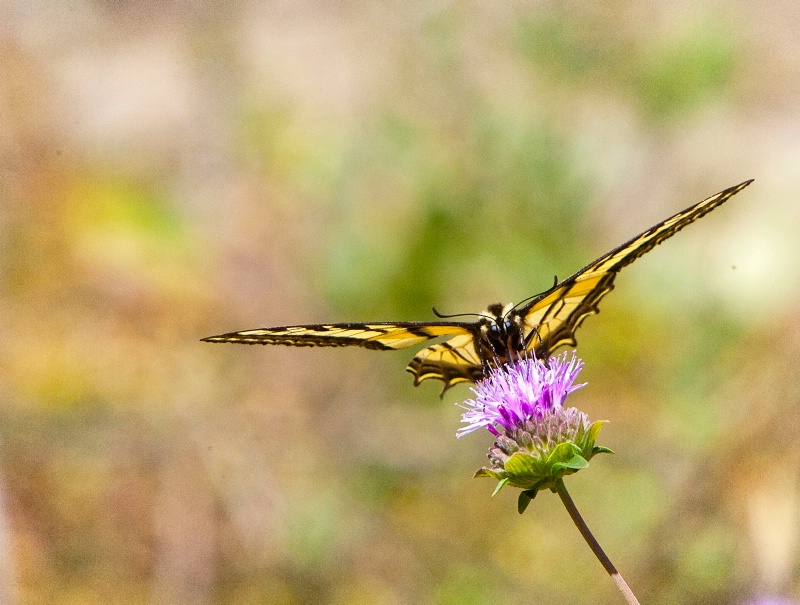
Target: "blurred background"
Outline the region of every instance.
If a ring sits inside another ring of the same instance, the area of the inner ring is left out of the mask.
[[[800,251],[800,6],[788,0],[748,2],[341,2],[0,1],[0,317],[6,327],[0,346],[0,603],[484,604],[622,602],[554,495],[544,493],[519,517],[512,488],[491,499],[493,481],[472,479],[493,439],[487,432],[454,439],[468,386],[459,385],[439,400],[440,382],[415,387],[403,368],[415,353],[206,345],[198,338],[222,332],[290,323],[432,319],[431,305],[451,314],[527,298],[676,211],[751,177],[757,181],[722,207],[622,272],[615,290],[577,333],[588,385],[570,400],[596,419],[608,419],[600,441],[618,454],[599,458],[567,484],[590,526],[643,603],[742,604],[764,594],[798,599],[800,516],[800,278],[796,269]]]

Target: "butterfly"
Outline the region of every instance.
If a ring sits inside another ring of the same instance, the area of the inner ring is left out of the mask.
[[[478,314],[478,321],[385,322],[294,325],[247,330],[202,338],[207,342],[301,346],[356,346],[378,350],[402,349],[439,337],[451,337],[420,350],[406,368],[414,377],[415,386],[426,379],[438,379],[444,382],[442,394],[455,383],[480,381],[489,368],[531,352],[545,361],[554,350],[563,345],[576,346],[575,331],[587,316],[599,312],[598,303],[614,286],[614,279],[619,271],[683,228],[721,205],[753,181],[749,180],[718,193],[668,218],[612,250],[560,282],[556,279],[551,288],[515,304],[492,304]],[[439,314],[434,307],[433,312],[440,318],[453,318]]]

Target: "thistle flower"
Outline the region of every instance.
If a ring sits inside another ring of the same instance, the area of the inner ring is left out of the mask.
[[[564,403],[568,394],[586,385],[574,383],[584,363],[573,353],[569,361],[567,353],[549,359],[548,364],[534,357],[524,357],[495,369],[472,389],[476,397],[463,403],[462,421],[467,425],[458,430],[457,438],[484,427],[497,438],[488,455],[491,465],[478,470],[475,477],[493,477],[499,481],[495,493],[507,484],[524,490],[519,498],[519,511],[523,512],[538,491],[546,488],[555,491],[556,485],[563,477],[586,467],[593,455],[612,451],[594,444],[604,421],[590,423],[587,415],[574,408],[565,408]]]

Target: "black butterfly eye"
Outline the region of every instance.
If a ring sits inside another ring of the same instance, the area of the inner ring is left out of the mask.
[[[490,333],[494,335],[495,335],[499,334],[500,330],[499,326],[496,324],[492,324],[489,329]]]

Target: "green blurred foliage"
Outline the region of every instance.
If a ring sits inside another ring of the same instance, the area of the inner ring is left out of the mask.
[[[642,43],[634,30],[604,31],[596,27],[596,23],[576,14],[560,11],[556,14],[522,21],[517,36],[522,53],[540,73],[550,78],[554,85],[568,88],[574,91],[585,87],[587,82],[600,87],[606,87],[634,101],[642,117],[657,123],[684,118],[708,103],[724,101],[737,75],[738,54],[736,40],[718,19],[699,19],[688,27]]]
[[[556,242],[574,227],[585,191],[565,144],[542,120],[510,123],[490,109],[477,111],[457,135],[466,144],[449,151],[457,155],[441,163],[429,147],[437,145],[437,134],[418,130],[395,115],[381,121],[366,148],[379,147],[367,159],[398,170],[385,176],[389,183],[400,181],[409,167],[404,158],[413,154],[417,161],[413,171],[418,181],[410,185],[405,202],[412,210],[401,218],[373,217],[375,210],[352,216],[346,227],[337,231],[337,240],[331,242],[330,260],[319,270],[328,287],[327,296],[349,308],[361,301],[365,308],[355,308],[361,314],[373,312],[377,304],[392,304],[388,310],[411,318],[430,311],[430,301],[441,301],[448,294],[471,300],[478,288],[510,292],[521,275],[532,273],[530,267],[551,264]],[[527,290],[520,290],[518,298],[524,297]],[[544,289],[550,279],[538,284]]]

